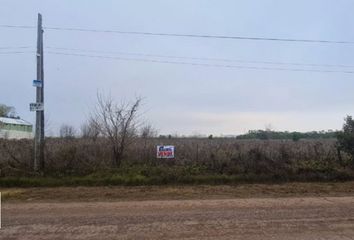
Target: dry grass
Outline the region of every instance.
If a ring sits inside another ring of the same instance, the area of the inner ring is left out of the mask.
[[[185,166],[196,166],[206,169],[211,173],[232,175],[243,174],[256,174],[275,175],[286,178],[292,174],[298,174],[342,172],[350,165],[350,160],[346,154],[338,154],[335,140],[303,140],[295,142],[284,140],[273,140],[265,141],[255,140],[219,139],[156,139],[138,139],[131,147],[127,149],[123,163],[124,166],[148,165],[153,166],[168,166],[172,165]],[[92,141],[88,139],[55,139],[46,140],[46,174],[53,175],[85,175],[112,168],[111,151],[107,144],[107,140],[102,138]],[[0,141],[0,167],[0,176],[27,176],[31,175],[32,164],[33,142],[24,140],[18,141]],[[176,145],[176,158],[172,161],[156,160],[155,151],[158,144]]]
[[[354,195],[354,182],[336,182],[332,183],[296,183],[274,184],[248,184],[230,185],[210,186],[206,185],[192,186],[146,186],[126,187],[122,186],[108,187],[69,187],[47,188],[5,188],[1,189],[3,201],[8,202],[20,201],[33,202],[49,201],[58,202],[66,201],[70,202],[81,201],[113,201],[146,200],[161,200],[184,199],[217,199],[240,198],[278,197],[311,196],[350,196]]]

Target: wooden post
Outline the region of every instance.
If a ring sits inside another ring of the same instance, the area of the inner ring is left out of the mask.
[[[37,40],[37,50],[36,54],[37,64],[37,79],[35,80],[39,80],[42,82],[41,86],[36,86],[36,102],[44,104],[44,81],[43,58],[43,35],[42,18],[41,14],[38,14]],[[35,146],[34,171],[38,172],[39,171],[43,170],[44,166],[44,135],[45,137],[44,128],[44,110],[40,111],[36,111],[36,117],[35,140]]]

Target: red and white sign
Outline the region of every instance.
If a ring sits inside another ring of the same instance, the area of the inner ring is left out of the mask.
[[[173,146],[157,146],[157,158],[174,158],[175,156],[174,157],[175,147]]]

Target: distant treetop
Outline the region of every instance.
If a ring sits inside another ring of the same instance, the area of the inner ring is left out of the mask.
[[[8,117],[15,118],[16,116],[15,108],[10,106],[5,105],[0,103],[0,117]]]
[[[246,134],[240,135],[235,138],[240,139],[255,139],[266,140],[270,139],[283,140],[288,140],[286,139],[297,141],[301,139],[327,139],[336,138],[336,131],[331,130],[325,131],[320,131],[302,132],[298,132],[278,131],[256,130],[251,130]]]

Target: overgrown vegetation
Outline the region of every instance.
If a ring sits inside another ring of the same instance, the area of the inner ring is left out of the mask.
[[[337,133],[338,139],[320,139],[274,140],[270,139],[264,140],[242,140],[234,138],[158,138],[155,130],[150,126],[143,127],[140,135],[136,132],[135,122],[129,122],[129,116],[134,115],[138,101],[123,110],[116,116],[116,108],[112,113],[117,125],[105,125],[104,121],[113,121],[98,118],[92,119],[83,128],[85,134],[78,138],[72,135],[73,130],[66,126],[62,128],[63,136],[59,138],[50,138],[46,140],[45,151],[46,167],[42,173],[33,172],[33,140],[0,140],[0,186],[46,186],[77,185],[97,186],[104,185],[141,185],[164,184],[219,184],[244,182],[285,181],[310,181],[347,180],[354,179],[354,121],[351,117],[347,117],[342,131]],[[156,159],[156,145],[174,145],[176,149],[176,159]],[[119,160],[114,149],[124,143],[124,150],[119,150]],[[99,122],[105,129],[107,135],[102,134],[102,130],[98,126]],[[126,129],[127,136],[121,135]],[[107,114],[111,113],[110,109]]]
[[[353,179],[354,175],[352,168],[350,155],[337,149],[336,140],[310,140],[290,141],[270,140],[266,141],[256,140],[218,139],[174,139],[140,138],[127,148],[119,168],[112,168],[112,153],[107,139],[101,137],[94,140],[89,138],[51,138],[46,141],[46,169],[43,176],[39,176],[32,171],[32,158],[33,142],[29,140],[0,140],[0,165],[1,171],[0,186],[45,186],[78,185],[96,186],[105,185],[140,185],[163,184],[221,184],[243,182],[286,181],[343,180]],[[172,160],[156,159],[155,146],[159,144],[174,144],[176,148],[176,158]]]

